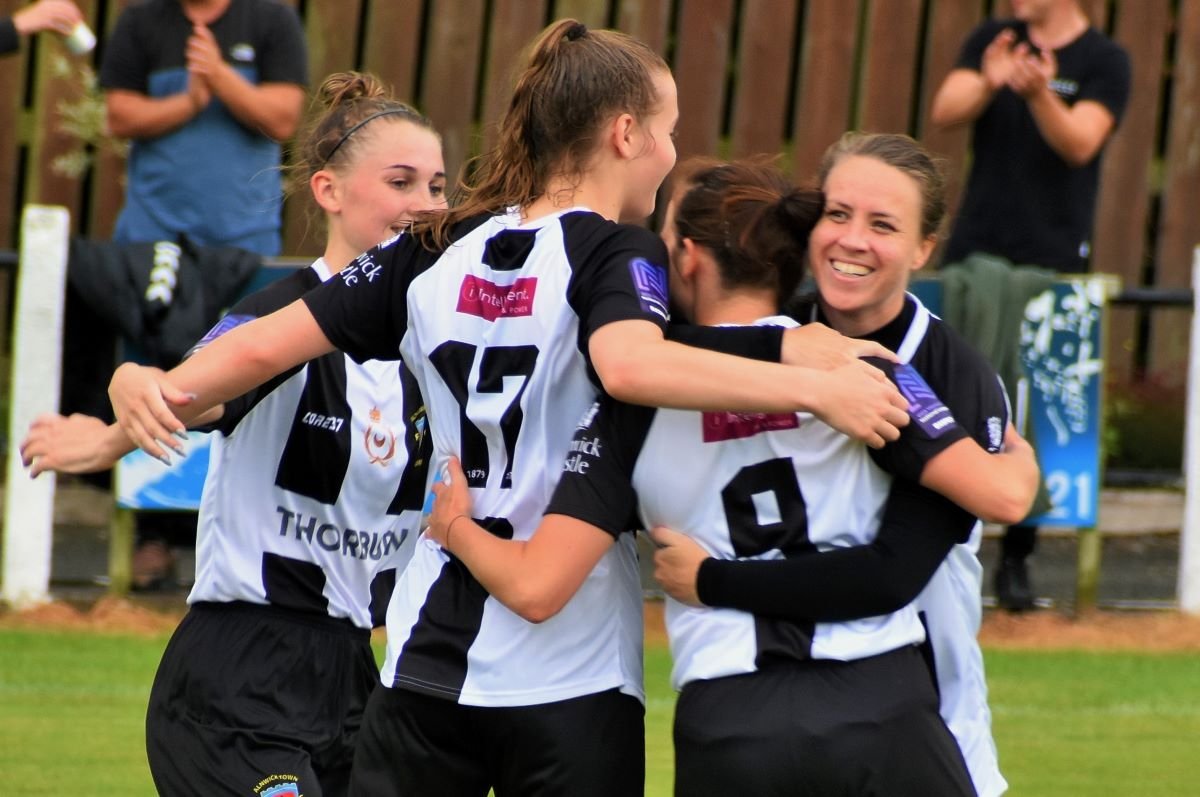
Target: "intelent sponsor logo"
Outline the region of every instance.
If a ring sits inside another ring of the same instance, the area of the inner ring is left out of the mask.
[[[928,437],[935,439],[958,426],[952,414],[915,368],[907,364],[895,366],[894,373],[897,386],[909,405],[908,412],[914,423],[925,432]]]
[[[799,428],[799,418],[793,413],[780,414],[760,413],[706,412],[702,414],[702,440],[706,443],[748,438],[764,432]]]
[[[581,437],[571,441],[569,454],[563,468],[564,472],[585,475],[591,464],[588,459],[598,459],[601,454],[601,442],[598,437],[588,438]]]
[[[297,540],[312,546],[353,559],[378,561],[389,556],[402,547],[409,534],[409,529],[389,530],[381,533],[340,527],[322,518],[288,510],[278,505],[277,510],[280,517],[279,537],[293,536]]]
[[[503,286],[472,275],[466,275],[461,284],[456,311],[476,316],[491,322],[501,318],[532,316],[537,284],[537,277],[525,277],[516,279],[512,285]]]

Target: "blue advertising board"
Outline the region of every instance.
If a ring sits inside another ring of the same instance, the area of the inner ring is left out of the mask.
[[[1021,395],[1027,397],[1030,429],[1036,437],[1039,460],[1053,506],[1049,512],[1029,519],[1032,524],[1051,526],[1088,527],[1096,526],[1100,486],[1101,436],[1104,365],[1104,307],[1110,279],[1093,276],[1061,281],[1028,303],[1021,326],[1021,358],[1028,378]]]
[[[1102,400],[1105,300],[1112,286],[1112,277],[1083,275],[1062,279],[1027,303],[1020,331],[1020,351],[1027,378],[1015,391],[1027,417],[1025,431],[1036,435],[1039,461],[1053,508],[1046,513],[1028,518],[1031,525],[1090,528],[1096,526],[1100,484]],[[939,313],[942,304],[941,285],[936,279],[920,279],[913,282],[910,289],[932,312]]]
[[[121,508],[143,510],[198,510],[209,463],[210,434],[189,431],[184,457],[172,452],[169,466],[140,450],[136,450],[124,456],[115,470],[115,488],[117,505]]]

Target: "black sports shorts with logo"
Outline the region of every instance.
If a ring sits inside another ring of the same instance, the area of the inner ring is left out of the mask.
[[[147,755],[156,787],[162,795],[234,795],[282,797],[327,797],[346,794],[353,751],[367,701],[379,678],[370,643],[370,633],[343,620],[264,605],[237,602],[194,604],[171,638],[159,666],[150,695],[146,724]]]
[[[777,664],[750,674],[689,682],[681,691],[675,715],[676,797],[727,797],[731,795],[806,797],[934,797],[973,797],[975,792],[959,748],[938,713],[938,700],[931,675],[917,648],[909,646],[886,654],[848,662],[818,660]]]
[[[445,797],[486,797],[492,787],[495,797],[642,797],[644,790],[645,752],[644,705],[636,698],[613,690],[545,704],[517,707],[474,707],[404,689],[379,687],[371,697],[355,760],[351,794],[360,797],[396,797],[418,795]]]

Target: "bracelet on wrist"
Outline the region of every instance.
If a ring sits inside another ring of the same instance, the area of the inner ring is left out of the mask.
[[[448,551],[450,547],[450,540],[453,524],[458,520],[462,518],[468,518],[468,515],[461,513],[451,519],[447,526],[446,541],[445,547]]]

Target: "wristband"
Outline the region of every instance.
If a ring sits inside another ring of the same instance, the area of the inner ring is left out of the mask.
[[[445,549],[450,550],[450,537],[453,525],[453,523],[462,518],[469,518],[466,514],[461,513],[452,518],[447,527],[447,532]]]

